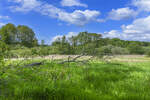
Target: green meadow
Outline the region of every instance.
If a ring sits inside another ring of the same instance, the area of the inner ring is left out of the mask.
[[[136,62],[132,61],[128,62],[122,61],[112,61],[108,63],[99,60],[91,61],[85,64],[79,63],[74,63],[58,64],[57,61],[53,61],[45,60],[44,64],[40,66],[28,67],[21,67],[27,64],[38,60],[32,61],[34,60],[23,61],[23,63],[19,63],[22,62],[18,60],[16,61],[7,61],[7,68],[5,69],[5,73],[2,74],[0,78],[0,100],[150,100],[150,62],[147,61],[143,62]],[[9,64],[13,62],[13,67]],[[145,59],[141,58],[140,60]]]

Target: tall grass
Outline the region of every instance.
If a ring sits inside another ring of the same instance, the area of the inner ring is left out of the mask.
[[[76,63],[71,63],[69,67],[66,65],[57,64],[54,62],[46,62],[44,65],[35,67],[21,68],[15,67],[17,68],[11,68],[11,67],[1,76],[0,77],[0,100],[150,100],[150,71],[149,64],[141,64],[141,66],[136,66],[136,64],[131,65],[115,63],[109,63],[109,64],[98,62],[92,63],[94,62],[92,62],[87,65],[79,65]]]

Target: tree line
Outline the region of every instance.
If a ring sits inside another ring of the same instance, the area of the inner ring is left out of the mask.
[[[27,53],[30,54],[37,54],[35,55],[41,54],[45,55],[52,54],[81,54],[86,53],[84,54],[90,55],[97,54],[95,55],[104,54],[144,54],[149,53],[150,55],[150,42],[133,41],[129,41],[123,40],[116,38],[111,39],[109,38],[103,38],[102,34],[92,33],[86,32],[80,32],[78,35],[70,37],[66,37],[65,35],[62,37],[58,38],[50,45],[45,45],[43,40],[39,46],[38,41],[35,35],[35,32],[29,27],[24,25],[20,25],[16,26],[13,24],[9,23],[4,26],[0,28],[0,44],[2,45],[7,44],[12,50],[15,46],[16,45],[21,45],[16,48],[19,49],[23,46],[27,48],[32,48],[31,50],[23,49],[30,52]]]
[[[52,43],[53,49],[54,47],[57,52],[57,53],[64,54],[79,54],[84,53],[92,55],[93,54],[100,54],[98,53],[105,54],[139,54],[144,54],[149,51],[150,51],[150,42],[132,41],[127,41],[116,38],[111,39],[109,38],[103,38],[101,34],[85,32],[81,32],[76,36],[71,36],[73,37],[66,38],[66,36],[60,37],[62,38],[58,38]]]
[[[17,27],[13,24],[9,23],[7,24],[1,28],[0,29],[0,40],[5,43],[9,45],[14,44],[19,44],[29,47],[37,46],[38,45],[38,41],[35,36],[35,34],[33,30],[27,26],[23,25],[18,25]]]

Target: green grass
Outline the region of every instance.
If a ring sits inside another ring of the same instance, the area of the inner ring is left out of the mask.
[[[0,100],[150,100],[150,66],[149,68],[150,63],[147,62],[143,63],[110,63],[108,64],[96,61],[85,65],[74,63],[69,64],[69,68],[67,64],[63,65],[53,62],[47,62],[43,65],[38,67],[29,68],[11,67],[0,77]],[[24,63],[30,63],[29,62]]]

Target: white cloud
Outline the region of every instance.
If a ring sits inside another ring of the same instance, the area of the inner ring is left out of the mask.
[[[77,36],[78,33],[76,32],[69,32],[69,33],[65,35],[67,39],[68,38],[69,38],[73,36]],[[62,38],[63,36],[64,35],[58,35],[54,37],[53,37],[50,42],[51,43],[55,41],[59,38]]]
[[[55,36],[52,38],[50,43],[54,42],[55,41],[59,38],[60,38],[64,37],[62,35],[59,35]]]
[[[50,16],[51,17],[56,18],[62,21],[64,21],[70,24],[73,24],[78,26],[82,26],[90,22],[91,21],[97,21],[97,17],[101,14],[100,13],[99,11],[91,10],[87,10],[83,11],[79,10],[76,10],[70,13],[67,12],[52,5],[49,4],[45,4],[47,5],[42,6],[39,10],[40,13],[44,15]]]
[[[10,19],[10,17],[8,16],[0,16],[0,19]]]
[[[0,27],[4,26],[6,24],[1,22],[0,23]]]
[[[1,16],[0,14],[0,27],[4,26],[6,24],[2,22],[4,21],[2,20],[9,20],[11,18],[8,16]]]
[[[8,1],[13,2],[19,4],[15,6],[11,6],[10,8],[12,11],[16,11],[25,12],[33,10],[42,5],[42,2],[41,2],[37,0],[13,0],[15,1],[10,0]]]
[[[43,15],[45,15],[55,18],[57,18],[59,13],[61,12],[65,12],[63,10],[56,7],[50,4],[44,4],[44,5],[40,7],[37,9],[34,10],[38,12],[39,12]]]
[[[139,8],[139,10],[150,12],[150,0],[133,0],[132,3],[133,5]]]
[[[150,16],[147,16],[147,17],[135,19],[131,24],[127,25],[122,25],[121,27],[121,31],[117,30],[112,30],[109,32],[107,32],[103,33],[104,38],[105,37],[114,38],[118,38],[126,40],[130,40],[143,41],[150,41]],[[123,8],[115,10],[113,8],[112,12],[109,13],[109,19],[115,20],[119,20],[129,18],[134,17],[142,11],[146,12],[150,12],[150,0],[132,0],[132,5],[133,5],[139,9],[136,11],[133,10],[128,8],[127,6],[127,8]]]
[[[58,19],[59,19],[63,21],[67,22],[71,24],[74,24],[78,26],[82,26],[90,22],[91,21],[96,21],[97,18],[100,14],[100,12],[93,10],[94,11],[88,10],[83,11],[79,10],[75,10],[75,11],[71,13],[63,12],[58,13]]]
[[[75,6],[88,7],[87,5],[82,3],[78,0],[62,0],[61,3],[62,6],[67,6],[72,7],[70,6]]]
[[[120,20],[132,18],[136,16],[137,14],[137,12],[132,9],[131,9],[128,7],[124,8],[120,8],[115,10],[116,9],[112,9],[112,10],[113,11],[109,12],[108,17],[108,19],[115,20]]]
[[[150,41],[150,16],[147,17],[143,18],[141,18],[134,20],[132,24],[128,25],[122,25],[122,30],[121,32],[117,30],[113,30],[109,32],[106,32],[102,35],[104,35],[104,37],[116,38],[114,37],[119,38],[126,40],[130,40],[145,41]]]
[[[117,30],[112,30],[109,32],[104,32],[103,34],[103,38],[108,38],[106,37],[113,38],[121,38],[121,35],[119,31]]]
[[[132,24],[125,26],[124,24],[122,27],[124,33],[128,33],[132,34],[130,33],[135,34],[140,33],[144,34],[149,33],[150,35],[150,16],[143,18],[136,19],[135,22],[134,20]]]
[[[91,10],[83,10],[85,11],[80,10],[76,10],[72,12],[67,12],[62,9],[56,7],[50,4],[41,2],[37,0],[14,0],[16,1],[12,1],[18,4],[17,6],[13,6],[10,8],[15,8],[12,10],[24,12],[31,11],[31,10],[34,11],[41,13],[42,15],[46,15],[52,17],[52,18],[56,18],[60,20],[68,23],[69,24],[73,24],[78,26],[82,26],[90,22],[91,21],[97,21],[97,17],[101,14],[100,13],[99,11]]]
[[[70,32],[65,36],[68,38],[72,37],[73,36],[77,36],[78,34],[78,32]]]

